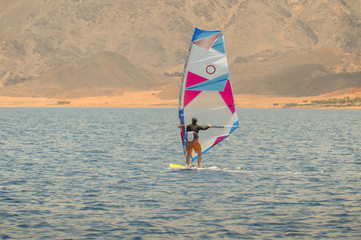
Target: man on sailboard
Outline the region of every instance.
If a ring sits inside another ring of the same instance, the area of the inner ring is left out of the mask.
[[[192,124],[188,125],[186,128],[187,135],[186,146],[186,152],[187,150],[186,159],[186,163],[188,167],[190,166],[191,162],[191,156],[193,149],[198,155],[198,160],[197,167],[200,168],[201,166],[202,154],[202,150],[200,142],[198,140],[199,136],[198,135],[199,130],[206,130],[211,127],[211,125],[205,126],[201,126],[197,124],[197,118],[193,117],[192,120]]]

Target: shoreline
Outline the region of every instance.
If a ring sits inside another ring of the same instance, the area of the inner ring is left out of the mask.
[[[21,97],[12,97],[0,96],[0,107],[103,107],[136,108],[178,108],[178,99],[163,99],[156,97],[161,91],[145,91],[133,92],[129,91],[121,95],[96,97],[72,98],[43,98]],[[312,101],[332,99],[336,98],[337,99],[361,97],[361,88],[357,91],[345,93],[333,93],[316,96],[306,97],[282,97],[255,95],[243,94],[234,96],[237,108],[276,108],[319,109],[361,109],[361,104],[356,106],[339,106],[335,105],[331,106],[326,106],[311,104]]]

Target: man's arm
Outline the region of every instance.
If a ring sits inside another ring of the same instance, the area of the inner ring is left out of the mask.
[[[211,125],[206,125],[208,126],[202,125],[204,126],[200,126],[200,130],[206,130],[211,127],[213,126]]]

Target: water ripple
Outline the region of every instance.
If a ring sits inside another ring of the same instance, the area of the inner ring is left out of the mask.
[[[5,239],[221,239],[361,239],[361,150],[361,131],[359,127],[360,112],[345,110],[287,110],[277,109],[269,110],[241,109],[240,114],[240,128],[228,139],[204,156],[204,164],[213,169],[200,171],[180,171],[167,168],[170,163],[184,163],[184,156],[179,142],[177,109],[21,108],[0,108],[1,129],[0,146],[0,238]]]

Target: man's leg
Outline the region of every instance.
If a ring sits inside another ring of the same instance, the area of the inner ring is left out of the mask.
[[[196,167],[200,168],[201,166],[202,154],[201,150],[199,154],[198,152],[198,166]]]
[[[202,155],[202,149],[200,144],[198,141],[197,146],[198,161],[197,167],[199,168],[201,167]]]
[[[189,167],[190,163],[190,157],[191,155],[188,151],[187,153],[186,159],[186,163]]]

